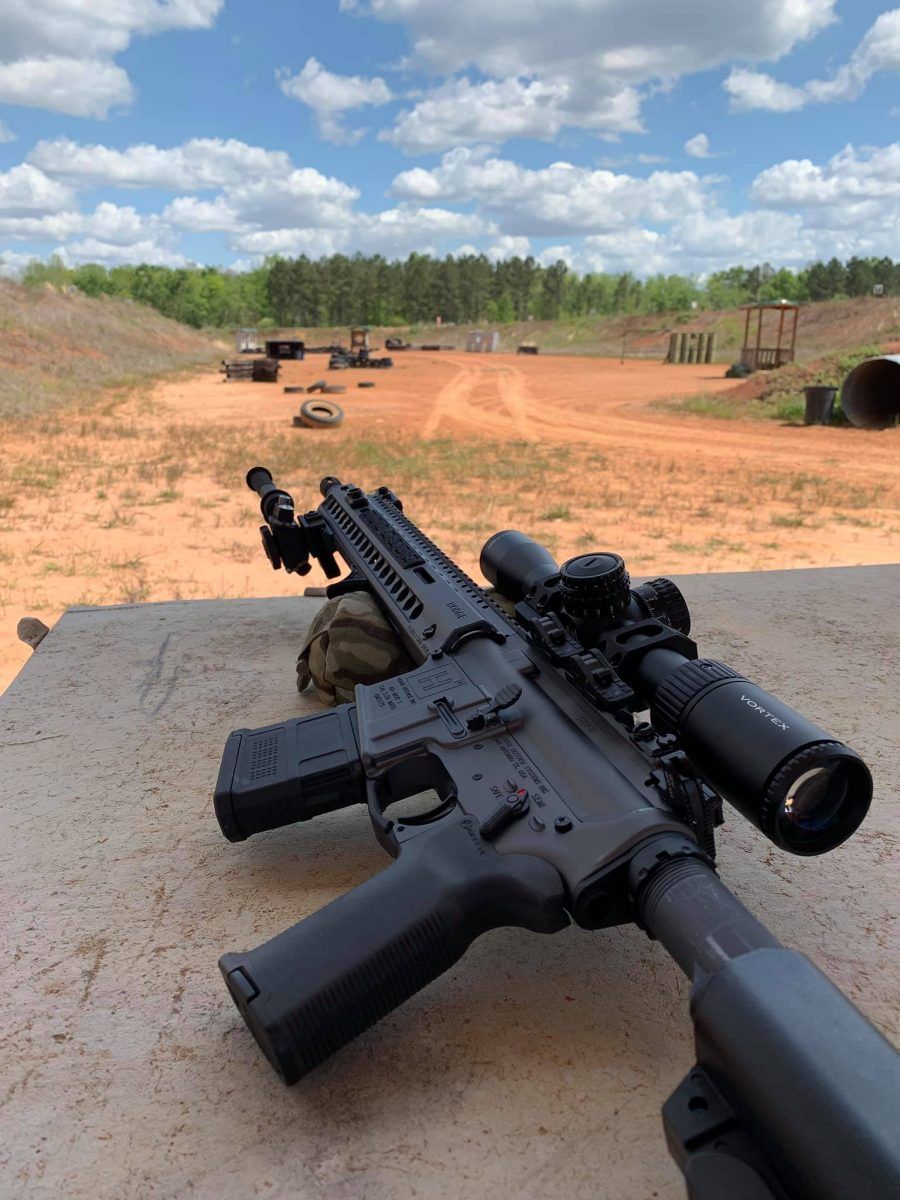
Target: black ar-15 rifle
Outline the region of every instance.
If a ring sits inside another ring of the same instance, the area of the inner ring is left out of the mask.
[[[356,690],[356,704],[229,736],[214,798],[221,829],[233,841],[358,802],[367,804],[377,839],[397,860],[388,868],[257,949],[219,961],[231,995],[266,1056],[289,1085],[451,966],[479,934],[505,924],[554,933],[572,921],[591,930],[634,921],[660,942],[691,979],[697,1063],[663,1108],[667,1142],[697,1200],[843,1200],[900,1197],[900,1058],[841,992],[804,957],[786,948],[740,904],[715,874],[713,833],[725,798],[780,848],[799,855],[823,854],[851,836],[866,815],[873,789],[869,770],[855,752],[723,664],[698,658],[687,607],[675,584],[660,578],[633,589],[621,558],[609,553],[582,554],[561,566],[521,532],[498,532],[482,550],[482,572],[516,607],[512,619],[403,515],[401,501],[386,487],[371,493],[326,477],[319,508],[297,519],[292,498],[257,467],[246,478],[261,499],[264,544],[272,565],[305,575],[311,554],[334,579],[338,553],[351,570],[328,594],[364,589],[375,597],[416,664],[410,672]],[[438,794],[431,812],[393,820],[390,805],[430,789]]]

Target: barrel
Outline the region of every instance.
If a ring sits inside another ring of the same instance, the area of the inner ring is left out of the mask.
[[[879,356],[864,361],[851,371],[844,382],[841,395],[841,405],[848,419],[854,426],[867,429],[884,429],[900,423],[900,356]]]
[[[804,389],[805,403],[805,425],[827,425],[831,423],[837,391],[834,387],[813,386]]]

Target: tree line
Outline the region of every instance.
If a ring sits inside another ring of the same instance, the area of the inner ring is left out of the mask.
[[[68,268],[57,255],[46,262],[33,261],[24,271],[23,282],[29,285],[73,286],[89,296],[114,295],[150,305],[167,316],[196,328],[253,325],[264,327],[313,327],[364,324],[387,326],[433,322],[438,314],[445,322],[502,324],[518,320],[721,309],[767,300],[817,301],[871,295],[877,285],[888,295],[900,295],[900,263],[887,258],[853,258],[844,264],[835,258],[795,271],[768,266],[733,267],[704,278],[658,274],[642,280],[631,273],[575,273],[562,260],[544,267],[531,256],[493,262],[483,255],[448,256],[444,260],[413,253],[404,261],[390,261],[380,256],[271,258],[254,270],[237,273],[213,267],[174,268],[144,264],[106,267],[95,263]]]

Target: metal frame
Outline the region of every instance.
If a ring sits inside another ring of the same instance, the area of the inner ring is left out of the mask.
[[[746,314],[744,343],[741,353],[741,363],[752,371],[774,369],[794,361],[795,357],[800,305],[786,301],[779,302],[766,302],[742,307]],[[774,346],[763,346],[762,340],[764,314],[768,311],[777,311],[779,315],[777,341]],[[793,313],[789,345],[783,345],[785,322],[787,312]],[[755,343],[751,341],[750,331],[752,314],[756,314],[757,322]]]

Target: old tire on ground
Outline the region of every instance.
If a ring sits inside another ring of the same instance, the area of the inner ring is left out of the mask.
[[[304,402],[300,409],[299,420],[308,427],[334,427],[340,425],[344,416],[343,411],[336,403],[322,399],[317,399]]]
[[[361,381],[356,385],[360,388],[373,388],[376,386],[374,381]]]
[[[323,394],[341,394],[345,393],[347,389],[345,385],[326,385],[322,390],[321,388]]]
[[[306,388],[302,386],[285,386],[282,391],[286,394],[303,394],[306,392]]]
[[[321,391],[327,386],[326,380],[319,380],[307,386],[307,392],[310,393]]]
[[[292,419],[292,423],[294,427],[306,427],[304,420],[298,415],[294,415]]]

